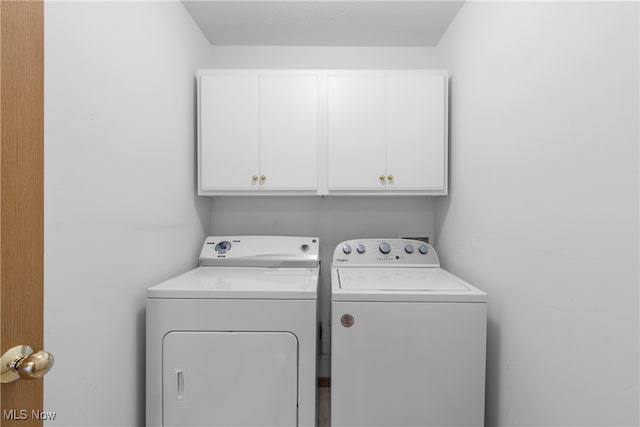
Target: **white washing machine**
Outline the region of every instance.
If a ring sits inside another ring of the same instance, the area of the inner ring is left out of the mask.
[[[485,363],[486,355],[486,294],[441,268],[434,248],[420,241],[400,239],[361,239],[342,242],[334,251],[332,270],[331,410],[331,426],[484,426]]]
[[[207,237],[201,252],[199,267],[147,289],[147,321],[146,422],[147,427],[192,426],[314,426],[316,422],[316,373],[317,289],[319,274],[319,238],[272,236],[221,236]]]

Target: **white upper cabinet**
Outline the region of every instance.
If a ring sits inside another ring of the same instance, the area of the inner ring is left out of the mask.
[[[265,179],[261,180],[261,190],[317,190],[318,111],[319,76],[315,74],[291,74],[283,75],[279,73],[275,75],[260,75],[260,173]]]
[[[329,71],[301,70],[202,70],[198,74],[198,193],[203,195],[282,194],[388,195],[447,195],[448,116],[447,112],[448,74],[441,70],[333,70]]]
[[[383,74],[372,72],[355,74],[330,73],[328,80],[327,108],[328,116],[328,190],[338,189],[343,190],[384,190],[384,181],[377,178],[385,173],[386,142],[385,137],[386,130],[385,117],[385,78]]]
[[[328,189],[330,194],[404,194],[442,195],[447,193],[447,74],[442,71],[420,70],[388,70],[375,72],[367,71],[331,71],[327,73],[328,121]]]
[[[387,99],[387,154],[386,161],[387,189],[393,191],[444,191],[446,187],[446,170],[445,166],[447,142],[447,107],[446,98],[447,80],[445,75],[432,75],[421,72],[412,72],[402,73],[397,72],[388,74],[386,87]]]
[[[318,97],[321,73],[310,71],[262,71],[212,70],[199,72],[199,195],[244,194],[255,192],[315,194],[317,190],[318,140]]]
[[[213,191],[252,191],[258,189],[259,161],[259,125],[260,121],[259,110],[259,81],[257,75],[245,74],[220,74],[200,75],[199,84],[199,130],[200,134],[199,153],[199,162],[200,192]]]

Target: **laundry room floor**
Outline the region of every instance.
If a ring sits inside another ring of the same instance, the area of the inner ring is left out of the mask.
[[[318,427],[330,427],[330,387],[320,387],[318,395]]]

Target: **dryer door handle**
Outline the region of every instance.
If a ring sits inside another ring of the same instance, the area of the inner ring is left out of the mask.
[[[185,395],[185,368],[175,368],[174,371],[176,383],[176,400],[180,400],[184,399]]]

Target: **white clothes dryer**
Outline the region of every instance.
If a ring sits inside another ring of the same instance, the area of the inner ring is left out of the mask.
[[[194,426],[316,426],[316,383],[317,289],[319,273],[319,238],[274,236],[219,236],[206,238],[200,256],[199,267],[150,288],[147,292],[147,321],[146,422],[147,427]]]
[[[342,242],[334,251],[331,274],[332,291],[331,388],[331,427],[363,426],[484,426],[486,337],[486,294],[468,283],[440,268],[438,257],[433,247],[420,241],[403,239],[363,239]]]

